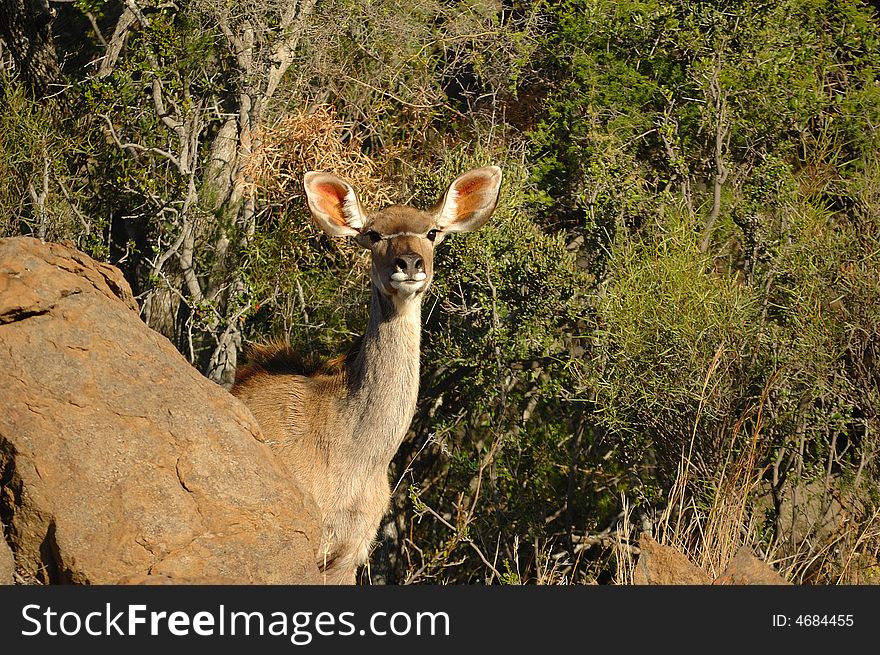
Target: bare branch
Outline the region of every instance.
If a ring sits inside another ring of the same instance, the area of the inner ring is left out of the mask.
[[[48,230],[48,212],[46,207],[49,191],[49,172],[50,164],[48,155],[44,154],[43,163],[42,187],[39,193],[35,188],[32,182],[28,182],[28,190],[39,220],[39,224],[38,235],[41,241],[45,241]]]
[[[80,220],[84,229],[85,236],[89,235],[91,231],[91,218],[85,215],[78,207],[76,203],[71,196],[63,181],[61,176],[55,175],[55,180],[68,203],[71,208]]]
[[[125,0],[124,3],[127,8],[131,11],[140,23],[144,26],[149,26],[150,23],[148,18],[144,15],[140,8],[134,0]]]
[[[443,525],[452,530],[455,536],[455,540],[463,542],[469,545],[493,574],[500,578],[503,576],[495,567],[491,561],[484,555],[482,551],[471,538],[465,535],[462,530],[457,528],[426,504],[422,503],[420,507],[440,521]]]
[[[720,61],[713,72],[709,88],[714,100],[716,117],[715,146],[715,158],[716,172],[714,177],[713,200],[712,210],[705,226],[700,244],[700,253],[706,253],[709,247],[713,228],[720,214],[722,188],[728,178],[729,170],[724,160],[724,154],[729,142],[730,132],[730,123],[728,119],[727,96],[727,90],[722,90],[719,78]]]
[[[109,116],[105,114],[100,114],[101,118],[103,118],[107,125],[111,136],[116,144],[120,149],[155,154],[162,156],[175,165],[179,169],[181,169],[181,164],[178,158],[168,151],[152,147],[147,147],[140,144],[129,142],[122,142],[117,134]]]
[[[99,78],[104,77],[112,73],[115,67],[124,46],[129,30],[134,26],[137,21],[134,13],[130,9],[126,7],[117,22],[113,33],[107,46],[107,50],[101,62],[97,75]]]
[[[98,41],[104,47],[108,49],[109,45],[104,37],[95,17],[93,13],[89,11],[85,11],[84,13],[86,17],[89,21]]]
[[[182,122],[178,117],[176,120],[170,116],[166,108],[161,87],[161,83],[158,77],[154,77],[151,86],[151,95],[157,115],[164,124],[180,136],[182,128]],[[154,63],[154,68],[158,68],[158,65]]]

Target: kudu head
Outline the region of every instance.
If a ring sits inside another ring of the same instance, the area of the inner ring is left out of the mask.
[[[372,253],[372,282],[380,292],[396,303],[421,296],[432,282],[434,249],[450,232],[468,232],[478,229],[487,221],[496,206],[501,180],[501,170],[496,165],[472,170],[455,179],[433,209],[424,211],[401,205],[393,205],[371,214],[365,213],[355,190],[351,185],[332,174],[323,172],[309,172],[305,174],[304,183],[308,204],[315,222],[330,236],[350,236]]]

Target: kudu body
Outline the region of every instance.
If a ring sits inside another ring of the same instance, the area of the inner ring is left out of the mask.
[[[312,494],[321,513],[323,531],[318,563],[328,583],[354,583],[357,568],[366,562],[371,545],[390,500],[388,466],[406,434],[415,411],[419,384],[421,315],[421,302],[432,280],[434,249],[447,233],[473,231],[484,224],[495,208],[502,172],[495,166],[472,170],[456,178],[436,206],[428,212],[397,204],[366,215],[353,187],[329,173],[307,172],[304,182],[308,204],[317,225],[332,236],[353,238],[372,253],[370,322],[359,344],[348,356],[312,371],[290,363],[290,352],[283,348],[256,348],[253,362],[239,369],[232,392],[251,409],[266,438],[302,487]]]

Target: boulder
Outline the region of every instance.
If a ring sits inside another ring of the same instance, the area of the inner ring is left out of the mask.
[[[315,552],[321,536],[314,502],[301,492],[268,448],[251,413],[228,392],[201,376],[170,343],[142,323],[129,287],[118,269],[95,261],[72,248],[22,237],[0,240],[0,430],[0,510],[20,573],[47,583],[114,583],[124,581],[216,581],[275,584],[320,582]]]
[[[693,564],[681,553],[673,548],[661,545],[646,533],[641,533],[639,541],[640,552],[633,575],[633,584],[642,585],[707,585],[711,583],[711,579],[704,571]]]
[[[2,524],[0,524],[0,585],[10,585],[14,583],[14,579],[15,565],[13,556],[9,546],[3,537]]]
[[[117,584],[135,586],[142,585],[155,586],[185,584],[190,585],[237,585],[247,583],[241,578],[227,578],[219,576],[209,576],[194,578],[178,576],[158,575],[147,575],[124,577],[117,581]]]
[[[715,585],[785,585],[790,584],[766,563],[755,557],[747,546],[742,546],[725,569],[713,583]]]

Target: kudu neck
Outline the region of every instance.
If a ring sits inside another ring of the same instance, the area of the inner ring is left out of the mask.
[[[354,387],[361,387],[365,384],[378,384],[382,386],[389,384],[395,379],[414,370],[417,379],[419,367],[421,322],[421,295],[397,304],[372,285],[370,317],[367,329],[363,337],[352,380]]]
[[[358,423],[355,432],[357,439],[370,439],[369,465],[386,466],[403,440],[415,410],[419,383],[421,315],[421,294],[406,301],[395,303],[373,286],[369,324],[361,343],[360,350],[349,371],[349,393]]]
[[[401,328],[410,324],[418,325],[420,334],[421,308],[423,294],[414,295],[407,300],[396,302],[380,291],[374,283],[371,287],[371,301],[370,318],[367,332],[375,331],[382,326],[393,324],[395,328]]]

